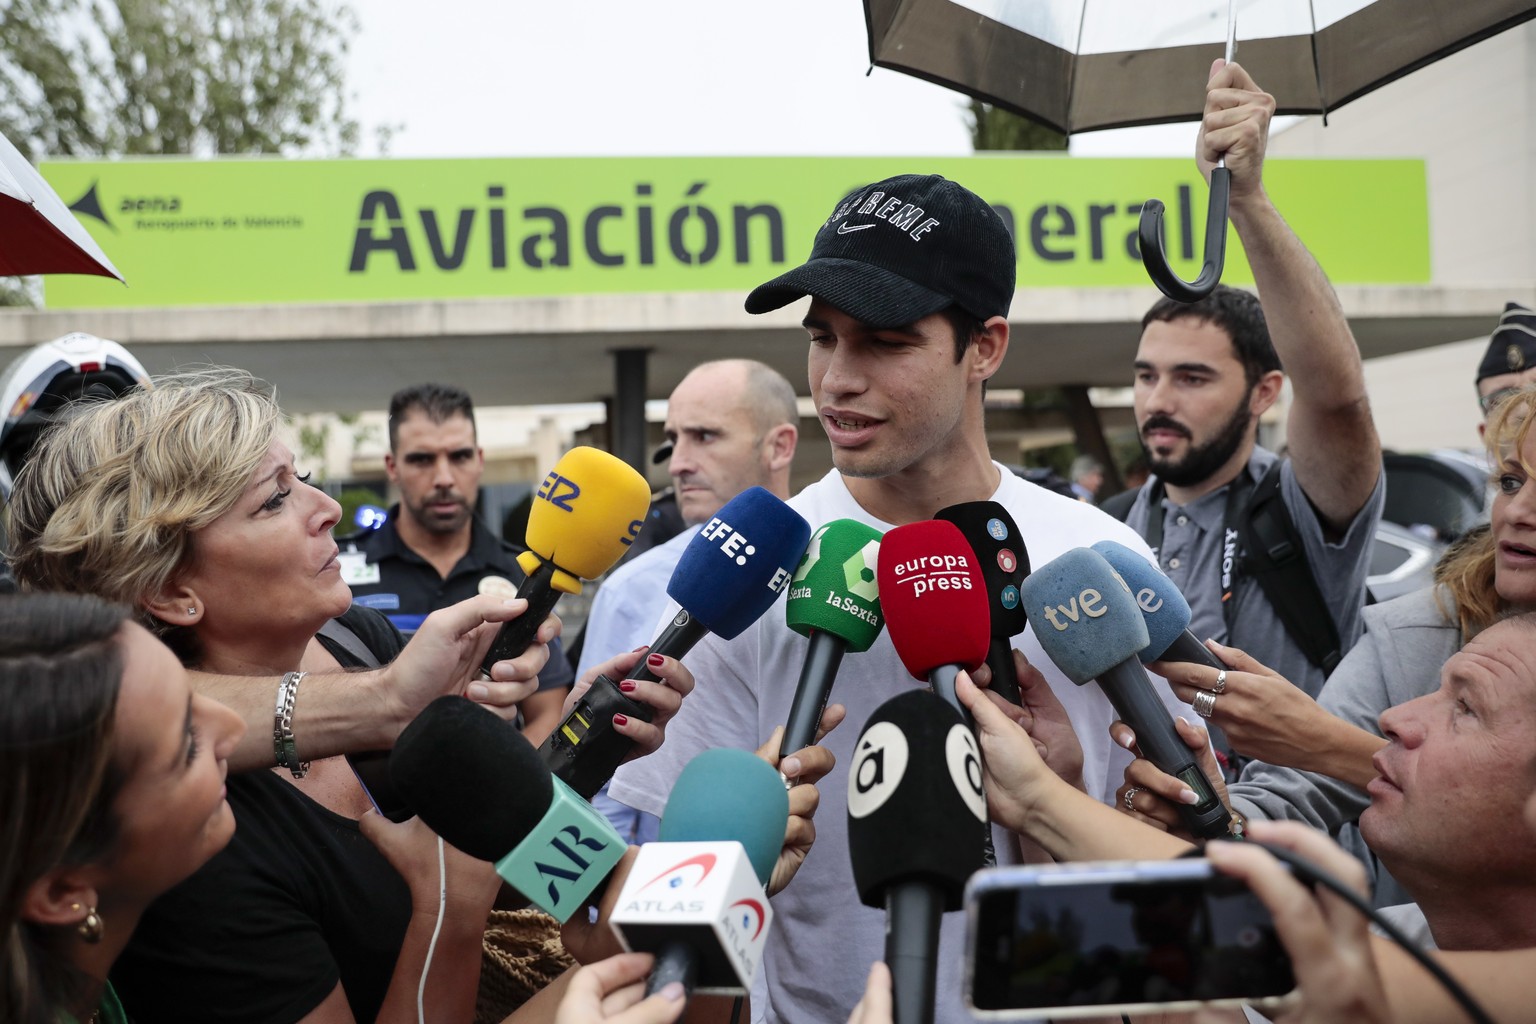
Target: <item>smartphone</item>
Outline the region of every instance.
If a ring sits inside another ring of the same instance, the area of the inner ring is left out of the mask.
[[[1295,986],[1290,962],[1266,907],[1243,883],[1217,873],[1205,859],[1183,858],[1174,860],[1004,867],[979,871],[966,889],[967,933],[965,1000],[978,1019],[1064,1018],[1196,1009],[1201,1006],[1249,1004],[1262,1012],[1282,1007]]]
[[[402,822],[412,817],[414,813],[394,787],[388,772],[389,751],[371,751],[346,755],[346,759],[367,796],[378,811],[391,821]]]

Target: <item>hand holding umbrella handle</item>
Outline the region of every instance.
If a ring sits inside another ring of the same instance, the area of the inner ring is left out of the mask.
[[[1165,295],[1177,301],[1192,303],[1208,295],[1219,281],[1224,264],[1230,179],[1230,172],[1223,166],[1212,170],[1204,252],[1204,262],[1200,275],[1192,282],[1185,282],[1171,269],[1164,249],[1163,202],[1152,198],[1143,204],[1139,224],[1139,249],[1144,266],[1152,280]]]

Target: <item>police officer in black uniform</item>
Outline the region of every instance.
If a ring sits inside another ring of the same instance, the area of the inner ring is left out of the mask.
[[[422,383],[401,390],[392,397],[389,410],[389,451],[385,456],[386,469],[401,498],[382,525],[339,538],[342,572],[357,602],[384,613],[407,635],[431,612],[480,593],[504,590],[509,594],[526,579],[515,560],[521,549],[495,536],[475,514],[475,502],[484,468],[483,452],[478,443],[470,395],[455,387]],[[561,707],[574,675],[556,638],[536,692],[519,706],[524,728],[536,743],[559,722]]]

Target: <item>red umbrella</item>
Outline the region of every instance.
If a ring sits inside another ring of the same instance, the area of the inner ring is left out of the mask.
[[[9,141],[0,134],[0,276],[13,276],[58,273],[90,274],[124,279],[120,273],[55,192]]]

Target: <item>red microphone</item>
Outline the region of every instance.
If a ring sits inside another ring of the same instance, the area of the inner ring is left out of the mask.
[[[973,671],[986,661],[990,642],[990,609],[984,580],[972,548],[958,528],[948,521],[929,520],[897,527],[883,536],[877,569],[880,600],[890,638],[906,669],[916,678],[928,680],[936,694],[957,709],[969,724],[972,716],[959,702],[954,686],[959,670]]]

